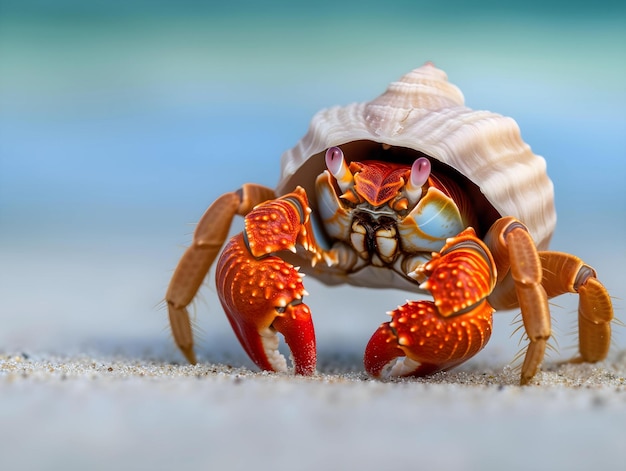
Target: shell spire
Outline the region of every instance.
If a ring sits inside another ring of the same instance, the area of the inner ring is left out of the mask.
[[[381,96],[365,105],[365,120],[372,133],[379,136],[391,136],[401,133],[415,122],[423,118],[425,114],[435,111],[453,107],[464,106],[464,97],[459,88],[448,82],[446,73],[429,62],[419,68],[415,69],[401,77],[398,81],[392,82]]]

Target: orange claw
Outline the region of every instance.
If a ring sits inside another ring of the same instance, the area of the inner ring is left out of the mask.
[[[310,210],[305,191],[298,186],[293,192],[276,199],[266,201],[256,206],[246,215],[244,232],[232,238],[221,254],[216,269],[217,292],[225,312],[241,344],[255,364],[264,370],[287,371],[287,362],[278,349],[279,340],[277,332],[281,333],[290,349],[295,373],[305,375],[314,374],[316,366],[316,343],[314,329],[309,307],[301,301],[306,293],[298,269],[273,253],[287,251],[296,252],[299,247],[304,249],[308,258],[313,262],[321,260],[322,254],[315,241],[309,216]]]
[[[495,286],[497,274],[493,258],[484,243],[477,238],[473,229],[468,228],[455,237],[449,238],[439,253],[435,253],[430,261],[410,275],[418,279],[427,278],[419,287],[431,291],[434,301],[410,301],[392,312],[392,321],[381,325],[370,340],[366,349],[364,361],[367,371],[375,377],[404,376],[421,376],[449,369],[462,363],[473,356],[485,346],[491,335],[493,307],[485,300]]]
[[[286,359],[278,351],[278,337],[276,332],[280,332],[291,350],[295,374],[310,375],[316,371],[316,346],[314,329],[309,308],[301,300],[306,293],[298,270],[277,256],[268,256],[258,259],[251,254],[241,233],[230,240],[219,259],[216,269],[216,279],[219,298],[230,322],[242,346],[256,365],[263,370],[278,371],[287,371]]]
[[[383,378],[402,376],[422,376],[450,369],[466,361],[480,351],[489,340],[492,329],[492,315],[494,310],[485,299],[467,313],[446,317],[442,316],[433,302],[423,300],[411,301],[391,312],[392,321],[382,324],[369,341],[365,351],[364,362],[366,370],[374,377]]]
[[[494,288],[496,281],[495,264],[490,252],[481,240],[477,238],[475,231],[471,228],[467,228],[455,237],[449,238],[439,253],[435,253],[430,261],[417,270],[418,274],[429,278],[421,284],[420,288],[430,291],[440,314],[446,316],[462,311],[472,306],[489,295]]]

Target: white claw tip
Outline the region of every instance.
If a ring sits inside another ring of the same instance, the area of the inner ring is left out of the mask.
[[[415,372],[421,365],[421,363],[411,359],[407,357],[398,357],[387,364],[383,369],[380,376],[384,379],[389,379],[395,377],[400,377],[409,375]]]

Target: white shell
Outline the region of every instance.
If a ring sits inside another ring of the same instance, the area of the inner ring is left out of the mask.
[[[517,123],[511,118],[487,111],[478,111],[465,107],[462,92],[447,80],[445,72],[428,63],[390,84],[386,92],[372,101],[322,110],[314,116],[307,133],[296,146],[283,154],[281,162],[281,176],[277,189],[279,195],[291,191],[298,183],[310,192],[316,176],[324,170],[324,151],[329,147],[364,140],[417,150],[452,167],[479,186],[486,198],[502,216],[514,216],[526,225],[539,248],[546,249],[556,223],[556,216],[553,200],[553,185],[546,172],[546,162],[542,157],[535,155],[521,137]]]

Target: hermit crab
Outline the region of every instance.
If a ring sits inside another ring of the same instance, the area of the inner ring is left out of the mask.
[[[399,287],[428,297],[404,303],[389,313],[392,319],[380,325],[365,348],[364,367],[373,377],[421,376],[452,368],[474,356],[490,339],[494,310],[520,308],[527,343],[519,382],[527,384],[541,365],[552,328],[548,299],[567,292],[579,294],[579,355],[570,361],[596,362],[604,359],[609,351],[613,313],[610,297],[591,267],[573,255],[546,250],[556,223],[552,183],[546,174],[546,162],[524,143],[514,119],[465,107],[462,92],[448,81],[445,72],[428,63],[391,83],[383,94],[372,101],[323,110],[315,115],[303,140],[282,156],[280,177],[276,190],[251,183],[216,199],[199,221],[190,247],[184,253],[172,277],[166,296],[173,337],[187,360],[195,364],[192,329],[187,309],[218,255],[215,272],[218,296],[238,339],[254,363],[263,370],[288,371],[287,362],[278,349],[280,332],[289,347],[295,374],[310,375],[316,371],[316,342],[311,311],[305,303],[302,273],[310,274],[329,284],[349,283],[369,288]],[[245,217],[244,230],[224,245],[235,214]]]

